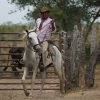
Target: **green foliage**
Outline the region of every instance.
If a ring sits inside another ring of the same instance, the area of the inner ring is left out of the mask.
[[[90,27],[86,30],[89,31],[91,30],[91,27],[94,22],[100,15],[100,10],[99,8],[100,4],[100,0],[7,0],[11,3],[15,3],[19,8],[23,8],[27,6],[34,6],[34,11],[29,11],[27,14],[28,17],[26,18],[36,19],[39,15],[39,11],[42,5],[43,7],[44,5],[49,7],[51,11],[52,14],[51,15],[55,20],[57,25],[57,29],[62,29],[66,31],[72,30],[74,25],[77,24],[81,23],[81,20],[86,21],[88,25],[87,27]],[[89,34],[85,35],[87,36]],[[90,32],[86,32],[88,33]],[[94,20],[91,20],[92,19]]]
[[[90,6],[98,6],[99,8],[100,4],[100,0],[85,0],[87,5]]]
[[[0,32],[23,32],[21,31],[25,30],[29,28],[28,25],[24,25],[14,24],[4,24],[0,25]]]

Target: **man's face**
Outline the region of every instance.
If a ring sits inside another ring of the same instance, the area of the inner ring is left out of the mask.
[[[49,15],[49,12],[42,12],[41,15],[42,19],[47,19]]]

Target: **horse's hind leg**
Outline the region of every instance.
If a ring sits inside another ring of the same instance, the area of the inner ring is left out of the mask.
[[[64,80],[62,68],[62,56],[60,52],[56,46],[54,46],[51,48],[52,58],[53,61],[52,61],[54,65],[54,67],[58,75],[58,77],[60,81],[60,90],[61,94],[64,94]]]
[[[64,74],[63,76],[64,72],[63,74],[62,63],[60,57],[58,58],[59,60],[56,59],[54,63],[55,63],[54,66],[55,69],[57,73],[58,77],[60,81],[60,90],[61,94],[64,94],[65,93],[64,88]]]
[[[61,94],[65,94],[64,83],[64,81],[62,80],[60,80],[60,90]]]
[[[65,93],[64,88],[64,79],[62,73],[63,75],[62,71],[57,71],[60,82],[60,90],[61,94],[64,94]]]
[[[61,94],[64,94],[64,79],[62,69],[62,65],[61,67],[59,62],[57,62],[54,66],[55,69],[57,73],[58,77],[60,81],[60,90]]]

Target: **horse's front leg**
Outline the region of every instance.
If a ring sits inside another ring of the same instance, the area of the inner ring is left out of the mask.
[[[24,73],[22,79],[22,83],[25,95],[28,96],[29,96],[29,93],[26,88],[25,81],[28,71],[28,68],[26,67],[24,67]]]
[[[43,90],[45,83],[46,75],[46,71],[45,69],[42,73],[41,71],[41,83],[40,94],[42,94],[42,90]]]
[[[33,88],[36,76],[38,69],[38,65],[36,65],[34,69],[33,67],[33,73],[31,83],[31,96],[33,93]]]

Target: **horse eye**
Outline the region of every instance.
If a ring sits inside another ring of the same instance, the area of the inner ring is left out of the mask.
[[[31,43],[32,38],[30,37],[28,37],[28,41],[30,41]]]
[[[29,40],[32,40],[31,36],[30,38],[29,36]]]

